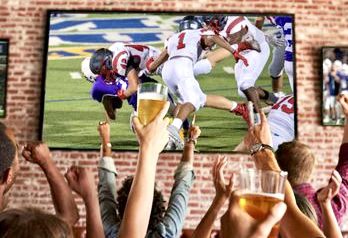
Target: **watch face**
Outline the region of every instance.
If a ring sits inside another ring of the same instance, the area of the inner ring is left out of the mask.
[[[251,148],[251,153],[254,153],[260,150],[262,146],[262,144],[258,144],[260,143],[253,145]]]

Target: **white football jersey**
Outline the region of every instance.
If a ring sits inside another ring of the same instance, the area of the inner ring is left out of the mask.
[[[201,41],[203,29],[200,29],[196,30],[185,30],[181,32],[175,34],[169,38],[167,46],[167,51],[169,55],[169,58],[178,57],[186,57],[190,58],[193,62],[194,63],[196,62],[202,53],[203,50],[201,45]]]
[[[281,143],[293,140],[295,135],[294,128],[294,99],[293,95],[288,95],[279,99],[276,104],[274,104],[268,115],[268,120],[270,127],[272,135],[273,143],[273,148],[276,150]]]
[[[149,58],[152,57],[156,58],[160,53],[159,50],[151,46],[136,44],[124,44],[119,42],[115,43],[109,47],[109,50],[113,52],[113,69],[116,69],[118,74],[122,76],[126,76],[127,68],[131,65],[137,68],[141,71],[146,69],[146,63]]]
[[[228,16],[228,19],[224,29],[219,33],[226,38],[230,35],[240,31],[243,27],[248,27],[248,34],[252,35],[254,39],[260,43],[266,40],[263,32],[250,22],[247,17],[243,16]]]

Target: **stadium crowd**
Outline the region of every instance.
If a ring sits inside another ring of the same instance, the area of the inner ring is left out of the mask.
[[[167,128],[169,121],[165,116],[169,107],[169,102],[153,121],[146,126],[142,125],[137,117],[132,117],[139,145],[138,161],[134,176],[125,178],[122,188],[117,191],[116,184],[117,174],[110,143],[110,128],[108,122],[99,122],[98,128],[101,145],[101,156],[98,167],[99,175],[98,190],[94,185],[94,180],[91,170],[82,167],[72,166],[64,175],[59,171],[51,157],[49,149],[46,144],[39,142],[29,143],[20,151],[12,130],[2,123],[0,129],[1,144],[0,149],[0,195],[0,237],[73,237],[73,227],[79,219],[77,206],[72,195],[73,191],[82,197],[86,211],[86,237],[178,237],[182,230],[188,205],[190,190],[195,178],[193,162],[195,145],[201,132],[198,126],[190,126],[188,138],[185,143],[181,159],[174,174],[174,183],[168,205],[165,208],[163,195],[156,188],[155,177],[157,161],[169,138]],[[243,211],[238,204],[238,193],[234,187],[234,180],[230,173],[224,170],[228,162],[227,158],[218,158],[212,167],[212,174],[216,194],[210,206],[191,237],[210,237],[220,210],[228,203],[227,209],[221,219],[220,237],[268,237],[273,225],[280,222],[280,237],[343,237],[338,226],[347,210],[348,186],[347,176],[348,168],[347,156],[348,150],[348,124],[345,128],[337,166],[326,186],[316,192],[308,181],[313,171],[315,158],[309,147],[298,141],[287,142],[282,144],[275,153],[268,147],[263,147],[252,154],[257,169],[278,171],[283,170],[288,171],[288,179],[285,186],[285,199],[273,207],[267,217],[262,220],[256,220]],[[24,159],[39,166],[45,174],[49,185],[56,214],[49,214],[37,208],[30,207],[13,209],[6,209],[6,196],[15,182],[19,166],[20,152]],[[261,112],[261,123],[250,128],[244,143],[250,148],[257,143],[272,145],[272,137],[266,116]],[[348,117],[348,95],[342,94],[339,98],[339,102],[346,117]],[[226,182],[224,173],[229,173],[230,179]]]

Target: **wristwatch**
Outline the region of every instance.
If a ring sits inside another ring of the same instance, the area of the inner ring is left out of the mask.
[[[267,149],[272,150],[270,151],[274,152],[272,147],[269,145],[260,143],[256,143],[258,144],[255,144],[251,147],[250,152],[251,155],[253,155],[258,152],[262,150]]]
[[[104,144],[106,146],[104,147],[111,148],[112,148],[112,144],[110,142],[103,144],[103,143],[100,145],[102,149]]]
[[[197,143],[197,139],[189,138],[188,137],[185,141],[186,143],[190,143],[191,141],[195,146]]]

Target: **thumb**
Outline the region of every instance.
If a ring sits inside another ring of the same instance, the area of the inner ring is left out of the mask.
[[[327,198],[328,200],[332,198],[332,188],[329,188],[328,191],[326,200]]]
[[[143,127],[144,127],[141,123],[138,117],[136,116],[135,115],[132,119],[132,120],[134,127],[135,130],[137,134],[138,134]]]
[[[270,234],[271,230],[275,224],[279,222],[284,215],[286,211],[287,206],[286,205],[284,202],[280,202],[274,206],[271,210],[269,214],[265,220],[260,223],[256,229],[256,233],[254,234],[258,234],[260,236],[267,236]]]
[[[260,113],[261,123],[263,125],[267,124],[267,119],[265,114],[261,109]]]

